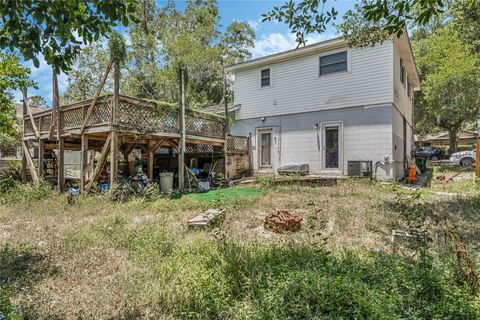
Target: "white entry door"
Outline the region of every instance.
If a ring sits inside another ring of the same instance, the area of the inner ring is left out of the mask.
[[[259,170],[272,170],[272,164],[273,160],[272,153],[273,146],[272,145],[272,129],[268,129],[264,130],[258,130],[258,160]]]
[[[332,171],[340,173],[343,167],[343,139],[342,124],[337,122],[338,123],[325,123],[323,126],[323,134],[322,161],[323,165],[322,166],[324,171]]]

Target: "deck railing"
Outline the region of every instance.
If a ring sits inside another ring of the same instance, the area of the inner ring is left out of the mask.
[[[123,96],[119,96],[119,104],[115,120],[112,116],[113,95],[105,95],[98,99],[89,117],[87,128],[116,125],[119,130],[131,131],[148,134],[157,132],[180,133],[179,107],[152,101]],[[225,126],[224,119],[215,115],[188,110],[185,116],[185,130],[187,134],[215,138],[224,138]],[[60,112],[61,133],[81,129],[82,125],[91,103],[92,99],[61,107]],[[50,110],[33,114],[36,127],[41,135],[49,133],[52,115]],[[29,117],[25,115],[24,136],[34,135],[34,130]]]

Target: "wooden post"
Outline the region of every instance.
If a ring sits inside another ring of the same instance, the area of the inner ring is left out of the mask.
[[[100,157],[96,167],[95,168],[92,176],[85,188],[85,193],[88,193],[98,177],[104,165],[109,152],[108,153],[111,142],[112,137],[112,133],[110,133],[106,140],[104,145],[101,151]]]
[[[185,141],[185,96],[184,75],[184,71],[182,68],[181,73],[181,98],[180,119],[180,123],[181,135],[179,148],[178,161],[178,185],[180,191],[184,189],[184,165]]]
[[[111,68],[112,67],[113,59],[111,58],[108,65],[106,70],[95,95],[88,109],[86,116],[84,117],[80,133],[83,134],[86,127],[87,126],[90,115],[101,92],[103,88]],[[118,67],[118,62],[116,62],[115,67],[116,68],[115,73],[119,72]],[[119,75],[115,74],[115,81],[117,80],[118,76]]]
[[[22,181],[24,184],[27,180],[27,160],[25,152],[22,146],[22,175],[21,173]],[[25,131],[25,117],[27,114],[27,108],[26,101],[23,101],[23,115],[22,119],[23,123],[23,133],[22,138],[23,138]]]
[[[225,179],[228,184],[229,180],[228,169],[228,144],[227,140],[228,136],[228,107],[227,90],[226,75],[224,71],[224,81],[223,86],[224,102],[225,126],[224,130],[225,130],[224,134],[225,134],[224,155],[224,165]]]
[[[84,192],[85,188],[86,176],[86,171],[88,160],[88,136],[84,134],[83,133],[81,140],[81,149],[80,170],[80,188],[81,192]]]
[[[27,166],[30,172],[32,179],[35,184],[39,181],[33,160],[29,152],[28,146],[26,142],[24,141],[22,141],[23,153],[26,159]]]
[[[111,190],[113,190],[113,184],[117,183],[118,161],[118,144],[117,121],[117,113],[119,102],[119,88],[120,66],[120,62],[117,60],[114,65],[114,99],[112,107],[112,116],[111,123],[112,129],[111,133],[111,137],[110,168],[110,180]]]
[[[153,169],[154,153],[154,149],[153,151],[154,146],[152,142],[153,141],[149,141],[148,146],[148,177],[150,181],[153,181]]]
[[[58,175],[57,179],[58,189],[60,193],[63,193],[64,191],[65,180],[64,175],[64,138],[60,136],[58,139]],[[61,127],[56,127],[59,128]]]
[[[476,143],[476,161],[475,165],[476,169],[476,177],[480,177],[480,138],[477,138]]]
[[[22,89],[23,101],[24,105],[26,105],[26,110],[30,120],[36,139],[39,139],[40,137],[38,129],[36,125],[32,114],[29,106],[28,101],[27,92],[25,88],[23,91]]]
[[[38,145],[39,143],[39,148],[38,167],[38,174],[39,178],[43,178],[44,172],[44,152],[45,148],[44,145],[44,141],[41,139],[39,139]]]
[[[58,85],[57,76],[54,70],[53,71],[52,82],[53,99],[52,104],[53,102],[53,106],[51,114],[51,123],[49,133],[49,138],[51,141],[54,137],[54,133],[55,125],[58,124],[59,114],[59,98]],[[59,129],[57,126],[57,131],[59,131]],[[58,132],[57,134],[57,139],[58,137]]]

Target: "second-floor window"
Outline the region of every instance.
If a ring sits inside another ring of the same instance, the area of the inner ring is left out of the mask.
[[[407,94],[410,99],[411,96],[411,86],[409,81],[407,79]]]
[[[403,61],[404,60],[400,59],[400,78],[402,85],[403,83],[405,88],[405,81],[406,83],[405,74],[405,69],[403,65]]]
[[[320,69],[319,71],[320,75],[344,71],[347,71],[347,51],[337,53],[320,57]]]
[[[265,69],[261,70],[261,87],[266,87],[270,86],[270,69]]]

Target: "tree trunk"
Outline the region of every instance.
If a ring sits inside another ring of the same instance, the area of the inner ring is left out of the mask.
[[[458,130],[449,130],[449,151],[450,155],[456,152],[457,148],[457,136]]]

